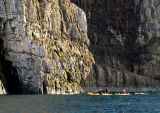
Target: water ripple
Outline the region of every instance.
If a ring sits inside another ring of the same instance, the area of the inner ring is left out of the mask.
[[[160,113],[160,94],[154,94],[150,95],[146,95],[140,96],[141,95],[121,96],[98,96],[78,95],[69,96],[55,95],[14,95],[0,96],[0,113]]]

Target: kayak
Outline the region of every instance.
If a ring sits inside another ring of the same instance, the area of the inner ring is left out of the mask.
[[[105,96],[109,96],[114,94],[106,93],[101,93],[103,94],[97,93],[87,93],[88,95],[97,96],[101,96],[99,95]]]
[[[110,96],[114,94],[106,93],[101,93],[103,94],[97,93],[87,93],[88,95],[95,96],[101,96],[99,95],[106,96]],[[114,95],[121,96],[127,96],[132,94],[129,93],[117,93]]]
[[[120,94],[122,93],[118,93],[114,95],[123,96],[127,96],[131,94],[129,93],[124,93]]]
[[[86,93],[89,95],[94,96],[98,96],[102,94],[97,93]]]
[[[102,93],[102,95],[107,96],[113,95],[114,94],[106,93]]]
[[[137,95],[145,95],[150,93],[134,93]]]

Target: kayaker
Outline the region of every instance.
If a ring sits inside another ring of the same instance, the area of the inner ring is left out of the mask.
[[[109,88],[108,90],[108,86],[105,91],[106,93],[110,93]]]
[[[127,94],[125,89],[123,89],[122,93],[125,94]]]

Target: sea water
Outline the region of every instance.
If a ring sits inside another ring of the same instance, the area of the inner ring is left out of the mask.
[[[70,95],[72,96],[62,95],[1,95],[0,98],[0,113],[160,113],[160,94],[139,95],[119,96],[91,96],[83,94],[81,95]]]

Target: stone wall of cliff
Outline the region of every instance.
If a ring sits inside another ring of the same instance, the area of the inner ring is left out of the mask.
[[[84,86],[119,87],[159,87],[160,83],[160,4],[160,0],[70,0],[45,0],[0,0],[0,79],[7,93],[13,94],[32,93],[59,93],[68,92],[72,93],[81,92]],[[80,7],[79,9],[76,5]]]
[[[89,38],[91,42],[91,49],[95,59],[96,63],[93,69],[89,78],[90,84],[92,86],[96,84],[98,86],[128,87],[158,87],[160,84],[160,0],[71,0],[80,7],[83,8],[87,15],[89,33],[88,31]]]
[[[1,71],[0,76],[7,93],[11,94],[16,93],[16,94],[29,93],[58,93],[69,92],[73,93],[82,91],[81,85],[83,84],[94,62],[94,60],[92,55],[88,48],[90,43],[87,34],[87,28],[86,17],[84,11],[73,4],[68,0],[0,0],[0,63]]]

